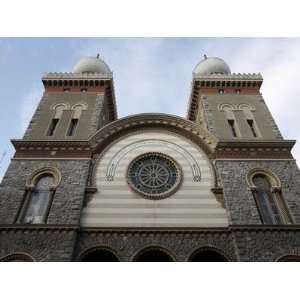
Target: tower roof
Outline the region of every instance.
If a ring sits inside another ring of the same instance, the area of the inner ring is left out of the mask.
[[[208,57],[204,54],[204,59],[200,61],[194,69],[193,74],[197,76],[197,75],[204,76],[202,75],[219,74],[231,74],[230,68],[229,67],[225,61],[220,58],[216,57]]]
[[[97,57],[82,57],[76,64],[73,69],[73,73],[99,73],[106,74],[111,73],[111,71],[109,67],[105,62],[105,61],[98,57],[100,56],[98,54]]]

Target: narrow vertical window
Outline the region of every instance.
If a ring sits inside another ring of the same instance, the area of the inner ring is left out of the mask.
[[[55,111],[53,118],[52,118],[47,132],[47,136],[53,136],[55,134],[55,130],[56,130],[60,119],[61,119],[63,112],[66,108],[66,105],[64,104],[58,104],[53,108]]]
[[[74,119],[74,117],[71,121],[67,134],[67,136],[73,136],[75,133],[78,123],[78,119]]]
[[[247,104],[243,104],[239,106],[239,109],[243,111],[246,121],[249,127],[251,133],[248,134],[248,135],[256,138],[257,137],[261,137],[261,134],[259,129],[253,113],[251,112],[255,110],[252,108]]]
[[[22,222],[26,223],[45,223],[46,219],[49,208],[50,202],[52,198],[52,194],[51,187],[54,181],[53,176],[49,175],[45,175],[40,178],[36,184],[34,188],[29,194],[29,198],[26,204],[26,210],[24,213]]]
[[[55,130],[57,126],[59,119],[55,118],[54,117],[51,121],[47,134],[49,136],[53,136]]]
[[[258,174],[253,177],[253,182],[255,186],[254,196],[256,200],[260,213],[262,220],[263,224],[283,224],[282,219],[280,215],[280,212],[276,204],[276,201],[272,193],[271,185],[269,181],[266,176],[262,174]]]
[[[254,121],[250,119],[248,119],[247,122],[249,126],[252,133],[253,137],[257,137],[257,134],[254,127]]]
[[[231,130],[233,137],[237,137],[237,133],[235,127],[235,121],[231,119],[227,121],[229,122],[228,123],[231,129]]]

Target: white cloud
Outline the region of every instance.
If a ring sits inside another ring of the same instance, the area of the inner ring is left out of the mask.
[[[184,48],[186,52],[178,52],[177,58],[174,62],[176,67],[162,60],[172,59],[172,53],[167,53],[160,57],[172,40],[160,39],[96,39],[83,41],[80,49],[74,49],[77,57],[84,55],[92,55],[98,52],[104,53],[111,65],[117,68],[114,73],[115,86],[118,110],[121,117],[132,114],[146,112],[163,112],[184,116],[187,108],[190,84],[189,79],[185,82],[181,79],[192,77],[191,57],[196,57],[200,59],[202,54],[206,53],[210,56],[218,56],[224,58],[229,64],[233,72],[248,73],[263,73],[264,83],[261,90],[265,100],[281,132],[286,139],[296,139],[300,142],[300,128],[298,124],[300,89],[297,81],[300,67],[300,39],[237,39],[217,39],[197,39],[189,40],[189,45]],[[300,161],[300,143],[297,143],[293,151],[296,158]],[[185,76],[172,76],[173,71],[185,72]],[[169,74],[165,69],[170,68]]]
[[[264,79],[263,85],[261,89],[264,99],[278,126],[285,139],[296,139],[297,142],[293,149],[293,153],[296,159],[300,162],[300,127],[298,126],[300,111],[300,87],[298,82],[300,65],[300,39],[256,39],[246,43],[241,47],[235,51],[231,57],[232,62],[231,64],[233,71],[242,72],[261,72]]]
[[[23,96],[21,100],[20,121],[20,130],[22,134],[24,133],[27,128],[30,121],[35,111],[42,96],[42,89],[37,87],[33,87],[28,93]]]

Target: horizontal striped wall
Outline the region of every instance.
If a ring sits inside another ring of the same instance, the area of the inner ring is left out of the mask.
[[[184,137],[165,130],[161,131],[148,131],[127,135],[108,147],[97,163],[94,175],[94,182],[98,190],[92,197],[83,211],[81,221],[81,226],[106,227],[173,227],[203,227],[228,226],[227,213],[217,200],[211,190],[214,184],[214,178],[210,163],[205,154],[200,148]],[[128,185],[126,178],[128,166],[134,158],[148,152],[160,152],[172,157],[182,169],[183,179],[178,191],[168,198],[159,200],[149,200],[135,193]]]

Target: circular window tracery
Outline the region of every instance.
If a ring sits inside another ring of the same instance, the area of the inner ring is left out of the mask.
[[[180,169],[175,161],[169,157],[163,154],[159,153],[148,153],[137,157],[137,158],[132,161],[129,167],[127,176],[129,184],[134,191],[147,198],[154,199],[161,199],[167,197],[176,191],[180,184],[182,175]]]

